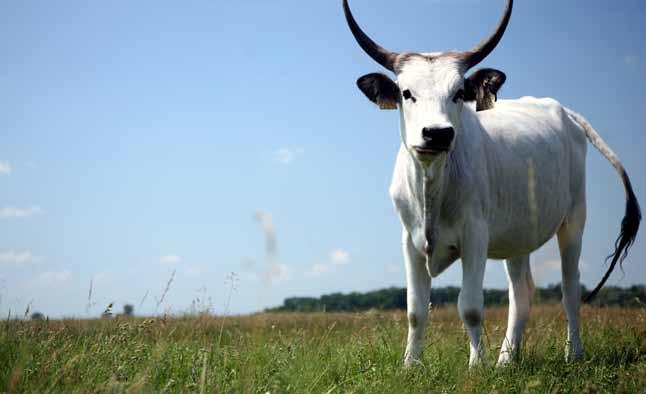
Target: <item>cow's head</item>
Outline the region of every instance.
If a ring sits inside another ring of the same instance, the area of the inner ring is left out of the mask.
[[[356,40],[365,52],[381,65],[396,74],[397,80],[393,81],[386,75],[379,73],[365,75],[357,81],[358,86],[365,95],[383,109],[400,109],[402,137],[403,142],[408,150],[418,159],[423,162],[430,162],[440,155],[449,151],[454,147],[456,134],[460,129],[460,117],[464,100],[476,100],[479,96],[495,100],[495,94],[505,79],[504,74],[496,70],[488,69],[481,70],[465,80],[465,73],[480,62],[492,52],[502,37],[510,19],[513,4],[513,0],[507,0],[504,15],[493,33],[472,50],[464,52],[404,53],[391,52],[378,45],[361,30],[350,11],[347,0],[342,0],[347,22]]]

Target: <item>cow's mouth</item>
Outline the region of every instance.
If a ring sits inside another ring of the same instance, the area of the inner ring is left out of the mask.
[[[425,144],[424,145],[412,147],[419,156],[425,156],[436,155],[444,152],[448,152],[449,150],[449,146],[429,146]]]

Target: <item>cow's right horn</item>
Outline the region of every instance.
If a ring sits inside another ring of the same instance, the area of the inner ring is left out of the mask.
[[[347,0],[343,0],[343,6],[346,19],[347,22],[351,31],[358,43],[365,52],[377,62],[389,70],[394,72],[395,65],[395,61],[398,55],[397,53],[388,51],[377,44],[364,33],[358,25],[351,12]]]

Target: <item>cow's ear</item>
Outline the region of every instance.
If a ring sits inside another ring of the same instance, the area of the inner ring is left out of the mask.
[[[388,76],[380,73],[372,73],[363,76],[357,80],[357,85],[361,91],[365,94],[367,98],[378,105],[380,109],[397,109],[397,105],[400,100],[400,93],[399,88],[396,83],[391,80]]]
[[[476,101],[476,107],[478,111],[493,108],[494,103],[497,99],[497,93],[506,80],[506,76],[502,71],[490,68],[478,69],[465,80],[464,101]]]

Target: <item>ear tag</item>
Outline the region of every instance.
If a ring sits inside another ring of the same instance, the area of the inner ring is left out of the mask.
[[[384,99],[378,99],[377,102],[378,105],[381,110],[394,110],[398,109],[396,101]]]

